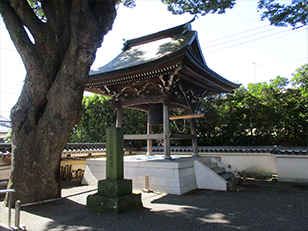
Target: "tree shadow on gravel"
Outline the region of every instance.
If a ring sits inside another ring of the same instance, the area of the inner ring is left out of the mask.
[[[24,211],[39,216],[37,222],[42,218],[47,218],[52,219],[43,224],[41,229],[34,230],[85,230],[89,231],[100,230],[132,230],[136,231],[157,230],[235,230],[305,230],[308,226],[308,212],[307,191],[303,190],[282,193],[268,190],[258,191],[252,190],[232,191],[224,192],[204,190],[197,190],[182,196],[170,195],[163,196],[146,203],[144,202],[145,208],[118,215],[108,214],[99,214],[85,210],[84,204],[76,202],[69,198],[62,199],[52,203],[26,207],[21,208]],[[152,198],[157,198],[154,194]]]
[[[169,213],[185,221],[182,227],[189,228],[189,224],[196,228],[214,230],[293,230],[306,229],[308,226],[307,215],[308,202],[306,199],[308,195],[308,191],[304,184],[284,184],[272,182],[261,182],[251,181],[246,185],[241,185],[238,190],[224,192],[205,190],[196,190],[181,196],[169,195],[158,199],[152,202],[154,204],[172,204],[180,208],[178,213],[170,210]]]

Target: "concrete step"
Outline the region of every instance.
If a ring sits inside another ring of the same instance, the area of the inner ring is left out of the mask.
[[[211,169],[214,169],[218,167],[218,164],[216,163],[208,162],[210,163],[205,163],[206,166]]]
[[[222,158],[220,157],[214,157],[217,161],[221,162]]]
[[[209,158],[199,158],[198,160],[204,164],[211,163],[211,159]]]
[[[225,169],[220,167],[217,167],[212,169],[215,173],[220,174],[225,172]]]
[[[224,166],[216,162],[212,162],[211,158],[200,158],[199,161],[203,164],[201,165],[207,166],[210,170],[207,171],[212,171],[218,175],[219,177],[220,175],[220,179],[216,179],[218,180],[216,186],[206,183],[211,181],[206,181],[205,185],[207,185],[203,187],[207,188],[212,189],[216,187],[220,189],[217,190],[232,190],[239,182],[239,178],[235,177],[234,180],[234,185],[232,185],[232,176],[235,174],[232,172],[226,172],[225,169],[226,171],[225,167],[218,167],[220,166]],[[206,175],[202,176],[206,178]],[[223,186],[224,183],[225,186]],[[225,189],[221,189],[224,188],[225,187]]]
[[[227,181],[231,180],[231,177],[233,174],[229,172],[224,172],[218,175],[222,176],[221,177]]]

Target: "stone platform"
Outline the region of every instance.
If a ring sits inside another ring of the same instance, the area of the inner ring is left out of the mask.
[[[149,187],[157,192],[180,195],[198,188],[195,175],[194,162],[199,157],[183,156],[172,156],[172,160],[165,160],[162,156],[158,155],[156,156],[124,156],[124,179],[133,179],[133,191],[139,191],[145,188],[145,175],[149,175]],[[98,180],[106,179],[106,158],[98,158],[96,159],[88,159],[87,162],[84,177],[82,181],[83,184],[93,185],[97,185]]]

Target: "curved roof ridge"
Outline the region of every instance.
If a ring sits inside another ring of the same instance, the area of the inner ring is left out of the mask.
[[[178,26],[164,30],[151,34],[140,37],[134,39],[126,40],[122,49],[124,51],[129,49],[132,47],[140,45],[157,40],[175,35],[182,33],[183,34],[187,33],[187,32],[192,30],[191,25],[190,23],[194,21],[194,18],[193,20]]]

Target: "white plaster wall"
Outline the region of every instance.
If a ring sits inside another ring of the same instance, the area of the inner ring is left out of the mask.
[[[278,181],[295,182],[308,183],[308,157],[306,156],[294,156],[276,155],[277,159],[278,177]]]
[[[97,181],[99,180],[106,179],[106,165],[105,158],[97,158],[93,159],[87,159],[86,161],[86,165],[84,175],[82,180],[82,184],[89,185],[97,185]]]
[[[245,170],[249,172],[259,173],[265,175],[270,175],[277,172],[279,181],[296,182],[308,183],[308,156],[274,155],[267,153],[215,153],[205,154],[201,153],[201,156],[220,157],[221,155],[221,162],[225,165],[231,164],[232,171],[236,169],[239,171]],[[159,192],[162,192],[176,194],[181,194],[197,188],[197,183],[194,171],[192,162],[170,162],[162,161],[159,165],[159,172],[150,167],[153,167],[154,163],[148,162],[146,163],[142,161],[138,164],[134,162],[124,161],[124,177],[128,179],[137,179],[144,178],[146,173],[149,175],[150,187]],[[99,165],[99,159],[88,159],[84,177],[82,181],[83,184],[97,185],[97,181],[106,178],[105,173],[105,164],[101,163]],[[133,182],[133,188],[136,190],[140,190],[144,188],[146,183],[143,180]],[[169,165],[164,166],[164,163],[169,163]]]
[[[277,164],[276,157],[273,155],[269,153],[214,153],[206,154],[206,155],[202,153],[201,155],[204,156],[213,156],[213,157],[217,156],[221,157],[221,161],[224,165],[228,166],[229,164],[231,165],[231,169],[235,171],[236,170],[240,171],[245,170],[248,172],[258,173],[266,175],[270,175],[273,173],[277,173]]]

